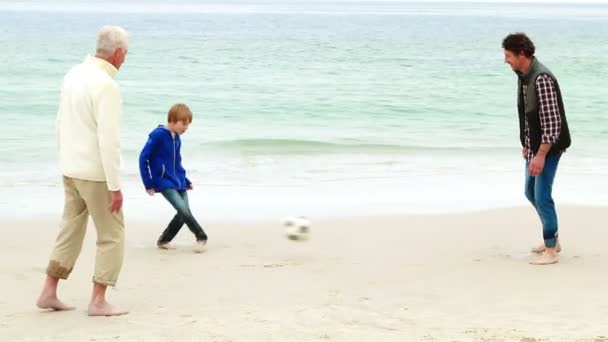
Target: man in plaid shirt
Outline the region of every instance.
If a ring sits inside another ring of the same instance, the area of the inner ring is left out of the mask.
[[[544,265],[557,263],[559,259],[558,254],[562,249],[558,241],[558,222],[554,202],[552,198],[552,187],[557,168],[561,155],[570,145],[571,141],[560,89],[557,81],[553,74],[534,57],[535,47],[531,40],[523,33],[515,33],[507,36],[502,43],[506,62],[518,76],[518,104],[520,135],[520,139],[523,149],[522,153],[525,160],[525,194],[537,212],[543,227],[543,237],[544,243],[532,249],[532,252],[540,254],[539,258],[530,263],[537,265]]]

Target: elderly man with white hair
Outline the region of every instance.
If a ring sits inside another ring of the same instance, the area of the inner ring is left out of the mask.
[[[122,209],[122,196],[120,180],[121,157],[120,134],[122,103],[119,88],[114,78],[125,59],[128,49],[128,34],[123,28],[115,26],[104,26],[97,32],[96,56],[87,56],[85,60],[71,69],[64,77],[56,124],[56,131],[65,197],[64,209],[59,233],[46,271],[47,275],[42,292],[37,302],[39,309],[70,310],[75,308],[60,301],[57,296],[57,288],[60,279],[67,279],[73,268],[80,253],[90,214],[97,231],[97,248],[93,280],[93,293],[88,309],[89,316],[111,316],[127,314],[129,312],[110,305],[106,300],[106,287],[115,285],[123,263],[124,247],[124,223]]]

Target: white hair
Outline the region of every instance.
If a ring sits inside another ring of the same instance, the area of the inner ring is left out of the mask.
[[[117,48],[128,49],[128,32],[121,27],[117,26],[104,26],[97,32],[97,36],[96,53],[101,55],[108,56],[114,53]]]

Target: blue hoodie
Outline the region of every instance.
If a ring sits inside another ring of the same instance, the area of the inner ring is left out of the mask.
[[[186,172],[181,163],[181,153],[180,155],[181,143],[180,137],[177,133],[173,136],[169,130],[162,125],[160,125],[149,134],[149,138],[142,150],[140,154],[139,161],[140,174],[143,182],[146,189],[153,189],[157,192],[161,192],[166,189],[186,190],[191,183],[186,176]]]

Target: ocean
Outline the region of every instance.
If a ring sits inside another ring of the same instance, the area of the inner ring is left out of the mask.
[[[171,210],[161,196],[148,197],[139,178],[137,158],[150,130],[166,121],[166,112],[174,102],[188,103],[195,115],[190,129],[183,137],[183,162],[196,189],[189,194],[192,209],[201,222],[279,220],[287,216],[302,215],[309,218],[459,212],[528,205],[523,194],[524,163],[520,150],[516,106],[516,76],[503,61],[502,39],[511,32],[525,31],[537,45],[537,57],[556,74],[563,93],[573,144],[562,158],[553,190],[557,205],[608,206],[608,153],[604,152],[608,141],[608,87],[604,84],[608,74],[608,4],[568,4],[365,1],[250,1],[215,2],[173,1],[167,2],[113,1],[78,2],[0,1],[0,41],[1,47],[0,124],[0,212],[3,217],[60,216],[63,196],[54,135],[54,123],[62,78],[66,71],[94,51],[96,29],[106,24],[121,25],[130,32],[129,54],[117,77],[123,96],[123,176],[126,220],[169,219]]]

